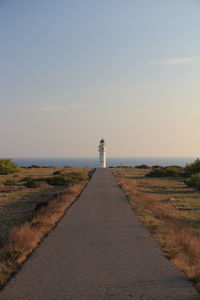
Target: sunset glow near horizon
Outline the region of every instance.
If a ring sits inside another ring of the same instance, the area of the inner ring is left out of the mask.
[[[1,39],[0,56],[0,130],[1,138],[0,157],[93,157],[98,155],[97,147],[101,138],[105,138],[109,156],[118,157],[149,156],[188,156],[200,156],[200,41],[199,37],[200,25],[200,2],[193,0],[172,0],[166,1],[150,0],[102,0],[68,1],[38,0],[34,1],[14,0],[0,1],[0,35]]]

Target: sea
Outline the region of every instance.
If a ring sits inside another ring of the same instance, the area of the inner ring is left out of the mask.
[[[144,164],[150,166],[156,165],[165,166],[176,165],[184,167],[188,163],[192,162],[198,157],[107,157],[107,167],[128,166],[132,167]],[[97,156],[92,158],[11,158],[19,167],[27,167],[33,165],[48,167],[50,166],[65,167],[63,166],[78,167],[98,167],[98,160]]]

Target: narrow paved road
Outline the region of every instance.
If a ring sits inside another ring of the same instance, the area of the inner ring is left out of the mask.
[[[128,299],[141,300],[194,300],[199,299],[199,295],[189,281],[185,279],[182,273],[175,269],[163,255],[148,233],[138,221],[130,207],[124,195],[116,183],[109,169],[97,169],[91,181],[79,199],[67,212],[65,216],[13,278],[0,294],[0,299],[7,300],[50,300],[55,299],[72,300],[94,300],[103,299],[124,300]]]

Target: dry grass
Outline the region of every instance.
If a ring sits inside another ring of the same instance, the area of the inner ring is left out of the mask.
[[[177,180],[169,178],[145,178],[144,175],[150,171],[137,169],[115,169],[113,172],[116,177],[119,184],[126,194],[133,209],[158,242],[168,258],[190,278],[195,284],[200,291],[200,203],[200,193],[186,187],[182,180]]]
[[[63,187],[54,187],[50,186],[46,183],[44,181],[39,183],[38,187],[34,188],[29,188],[24,185],[23,178],[47,178],[52,177],[54,172],[59,170],[66,172],[79,172],[87,174],[90,169],[86,168],[67,168],[52,167],[48,168],[21,168],[19,173],[15,174],[4,175],[0,175],[0,239],[0,248],[4,244],[7,237],[11,229],[22,224],[31,218],[35,208],[37,204],[43,201],[50,201],[56,197],[63,192]],[[15,180],[15,185],[11,186],[7,186],[3,183],[9,180]]]
[[[24,262],[31,253],[43,239],[45,235],[49,233],[66,211],[67,208],[74,202],[85,187],[88,181],[83,181],[72,186],[68,188],[62,188],[55,196],[55,189],[53,189],[54,194],[54,199],[52,199],[46,207],[42,207],[33,214],[32,218],[24,223],[17,227],[13,227],[10,231],[9,236],[6,240],[5,244],[0,250],[0,286],[3,286],[7,281],[13,272],[15,272],[19,265]]]

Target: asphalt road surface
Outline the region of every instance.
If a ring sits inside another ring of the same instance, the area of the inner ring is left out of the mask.
[[[199,295],[192,285],[164,256],[147,231],[136,218],[127,201],[125,196],[117,185],[109,169],[97,169],[91,181],[79,199],[72,206],[56,227],[41,244],[38,248],[11,280],[0,294],[0,299],[7,300],[49,300],[53,299],[94,300],[99,299],[124,300],[128,299],[141,300],[193,300],[200,299]]]

